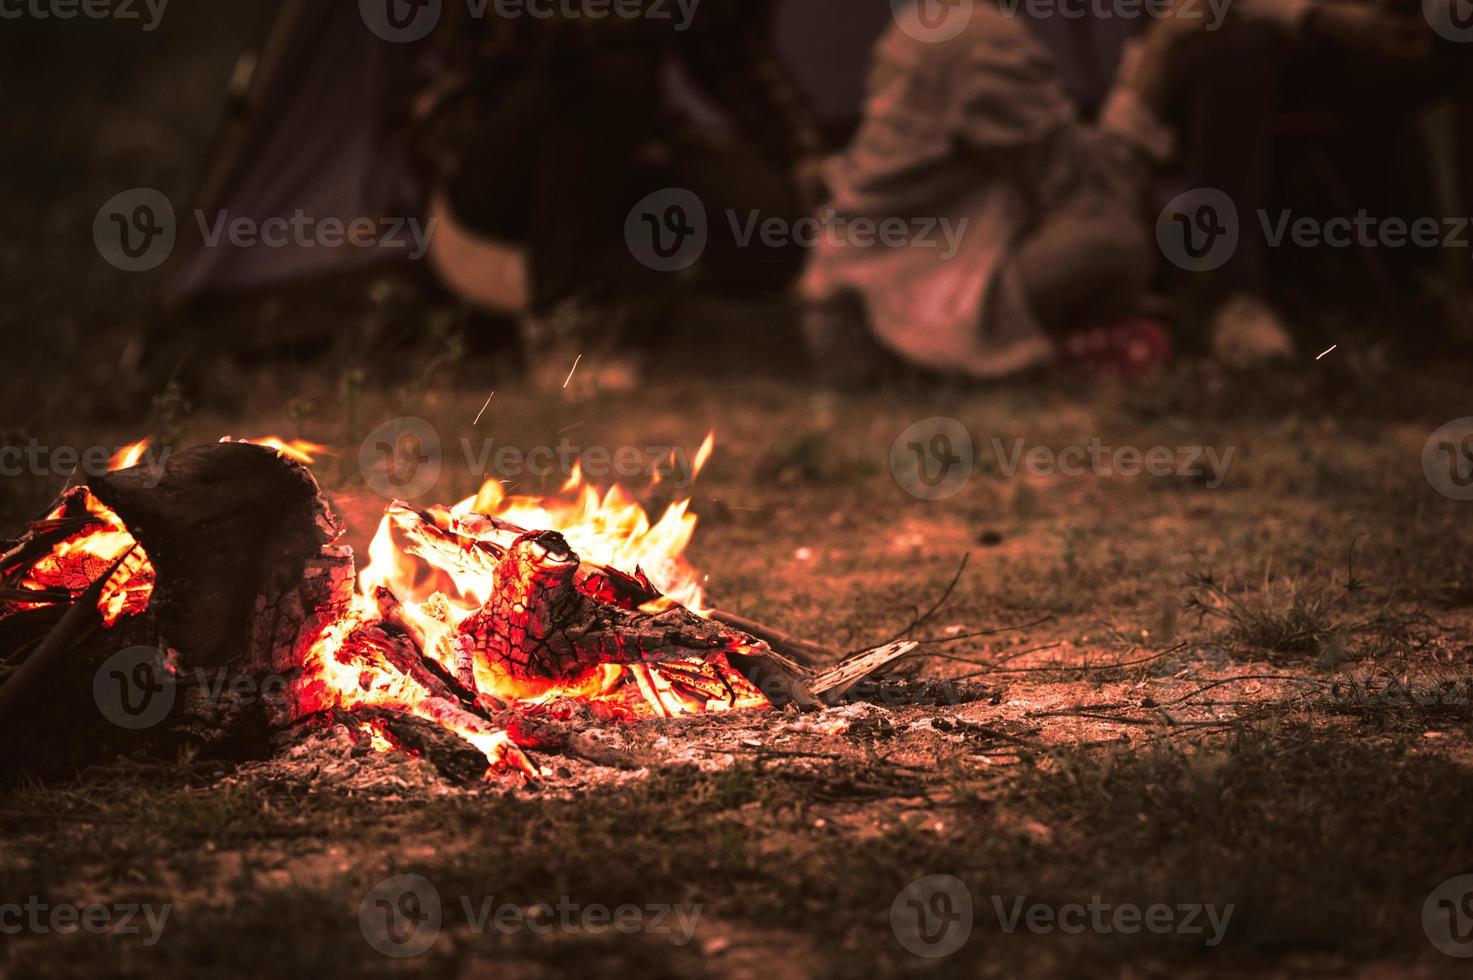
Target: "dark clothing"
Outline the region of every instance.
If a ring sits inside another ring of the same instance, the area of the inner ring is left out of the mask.
[[[1193,48],[1182,68],[1183,85],[1172,115],[1180,121],[1184,184],[1221,190],[1235,203],[1242,232],[1232,258],[1220,268],[1190,277],[1192,306],[1211,311],[1234,294],[1266,295],[1269,285],[1269,243],[1260,225],[1259,211],[1275,209],[1275,183],[1287,177],[1295,182],[1297,201],[1308,193],[1337,215],[1355,204],[1384,215],[1408,204],[1407,200],[1367,200],[1367,194],[1429,185],[1426,170],[1391,181],[1377,178],[1393,165],[1423,158],[1421,135],[1411,128],[1417,112],[1433,100],[1448,98],[1467,106],[1470,90],[1467,54],[1450,42],[1437,45],[1432,57],[1415,63],[1384,62],[1345,51],[1316,36],[1311,22],[1292,35],[1273,24],[1232,22],[1210,42]],[[1309,149],[1318,155],[1294,157],[1294,167],[1283,166],[1295,149]],[[1386,255],[1370,256],[1379,278]],[[1349,191],[1360,176],[1360,190]]]
[[[667,21],[608,19],[519,20],[497,25],[476,57],[474,86],[480,110],[449,185],[450,202],[458,218],[487,237],[529,245],[533,307],[542,312],[566,300],[656,289],[668,284],[669,276],[641,266],[623,238],[626,219],[635,202],[664,187],[693,190],[705,205],[713,235],[703,262],[717,282],[734,280],[749,290],[781,289],[798,271],[800,255],[723,248],[726,209],[794,218],[802,212],[789,176],[797,160],[820,151],[822,141],[770,43],[768,3],[704,0],[684,31]],[[697,125],[698,111],[681,113],[672,80],[677,74],[686,81],[686,98],[713,108],[725,126],[714,132]]]

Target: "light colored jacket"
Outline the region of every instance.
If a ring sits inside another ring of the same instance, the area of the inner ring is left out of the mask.
[[[851,148],[828,165],[836,221],[904,219],[917,234],[913,245],[855,244],[853,236],[826,235],[814,251],[801,288],[809,299],[821,300],[849,290],[862,296],[878,340],[913,363],[936,370],[986,378],[1008,374],[1050,359],[1053,349],[1029,308],[1022,284],[1008,263],[1011,250],[1050,216],[1096,202],[1135,222],[1150,163],[1172,152],[1171,134],[1126,87],[1117,85],[1094,127],[1080,122],[1049,53],[1023,22],[1003,14],[986,1],[973,4],[970,22],[959,36],[943,42],[927,42],[914,5],[899,11],[896,24],[878,44],[863,124]],[[919,240],[925,226],[951,230],[952,242],[936,232],[930,247]]]

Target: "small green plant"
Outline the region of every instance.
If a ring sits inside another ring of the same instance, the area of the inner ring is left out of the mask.
[[[1218,581],[1210,570],[1191,575],[1193,591],[1184,605],[1199,615],[1199,621],[1210,618],[1225,624],[1225,639],[1230,646],[1292,657],[1348,658],[1353,641],[1359,641],[1360,653],[1375,656],[1418,644],[1420,628],[1431,624],[1423,614],[1395,612],[1388,603],[1367,611],[1357,609],[1356,597],[1368,587],[1355,576],[1353,545],[1344,581],[1315,586],[1290,579],[1276,580],[1266,574],[1262,588],[1256,593],[1237,593],[1227,583]]]

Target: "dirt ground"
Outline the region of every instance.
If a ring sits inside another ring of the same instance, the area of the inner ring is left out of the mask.
[[[689,493],[700,522],[689,554],[716,604],[844,651],[907,632],[925,643],[895,681],[839,706],[589,730],[585,758],[539,758],[550,774],[533,787],[500,778],[468,789],[443,783],[423,763],[326,742],[240,769],[198,758],[118,760],[61,785],[22,785],[0,798],[0,897],[49,903],[170,906],[160,930],[6,934],[0,960],[7,975],[618,976],[1463,975],[1456,923],[1439,913],[1434,889],[1473,868],[1470,678],[1473,559],[1466,538],[1473,505],[1438,494],[1423,471],[1422,448],[1438,425],[1467,414],[1466,379],[1450,367],[1414,375],[1341,351],[1270,376],[1232,377],[1190,364],[1145,389],[1038,380],[980,392],[900,381],[855,396],[827,393],[775,370],[701,379],[666,369],[635,394],[539,395],[476,354],[430,344],[403,356],[391,380],[332,361],[236,373],[249,384],[155,391],[146,420],[82,410],[51,427],[50,439],[115,446],[147,432],[170,444],[273,433],[316,439],[337,452],[314,467],[361,547],[385,502],[358,465],[363,436],[391,417],[424,417],[443,440],[439,477],[421,500],[457,500],[492,475],[520,493],[555,491],[565,473],[476,472],[485,447],[695,447],[714,430],[717,452],[690,492],[666,482],[645,497],[653,508]],[[442,914],[439,935],[418,958],[386,956],[370,937],[375,886],[406,874],[429,881]],[[1009,461],[1022,448],[1168,447],[1173,474],[1124,476],[1107,464],[1068,474]],[[7,482],[7,528],[19,527],[64,481]],[[954,460],[945,500],[917,481],[909,441]],[[637,907],[623,932],[586,918],[548,922],[552,909]],[[942,897],[906,886],[936,874],[958,879]],[[916,895],[941,923],[917,939]],[[1165,908],[1159,930],[1115,913]],[[1105,909],[1081,929],[1065,928],[1072,907]],[[930,441],[965,430],[973,453]]]

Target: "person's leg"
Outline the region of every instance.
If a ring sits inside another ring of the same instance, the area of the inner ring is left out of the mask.
[[[723,293],[750,296],[779,294],[787,291],[800,272],[808,249],[799,239],[807,226],[796,225],[805,216],[792,179],[755,148],[730,142],[718,145],[696,134],[680,141],[674,165],[677,183],[693,191],[701,199],[707,214],[708,240],[701,261],[698,287]],[[762,233],[763,222],[779,219],[787,233],[783,241],[767,244]]]
[[[1031,310],[1045,330],[1055,337],[1076,330],[1102,324],[1135,311],[1149,283],[1153,267],[1150,243],[1137,218],[1122,208],[1085,206],[1058,213],[1019,246],[1011,262],[1021,280]]]
[[[458,224],[474,233],[505,243],[525,244],[531,240],[533,224],[533,200],[527,189],[539,169],[541,157],[541,122],[548,112],[543,100],[545,90],[538,73],[526,72],[508,80],[497,80],[498,90],[487,95],[484,112],[476,119],[476,129],[459,149],[458,166],[446,184],[445,199]]]
[[[1270,132],[1293,47],[1292,41],[1275,25],[1237,22],[1229,24],[1187,52],[1177,72],[1181,96],[1174,107],[1186,186],[1223,191],[1235,205],[1242,231],[1235,254],[1219,269],[1190,274],[1186,289],[1188,304],[1197,315],[1207,315],[1237,293],[1263,297],[1267,288],[1267,243],[1251,224],[1256,214],[1268,205],[1270,170]]]
[[[624,237],[627,214],[642,197],[665,185],[657,155],[662,126],[657,53],[634,47],[561,60],[542,71],[544,110],[537,122],[542,136],[538,163],[528,185],[517,190],[532,196],[532,265],[534,306],[542,312],[570,300],[602,300],[657,285],[656,275],[638,263]]]

